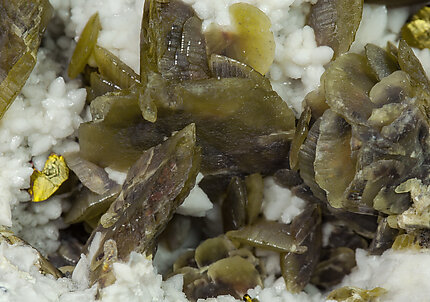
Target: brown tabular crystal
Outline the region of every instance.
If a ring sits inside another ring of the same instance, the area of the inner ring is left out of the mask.
[[[310,14],[308,18],[308,22],[315,32],[315,37],[318,44],[330,46],[334,51],[334,58],[335,58],[348,51],[355,38],[356,31],[357,31],[362,17],[363,5],[363,0],[320,0],[312,6]]]
[[[105,286],[109,284],[110,272],[103,263],[107,261],[103,249],[108,242],[115,242],[115,253],[119,260],[127,260],[129,255],[133,251],[151,254],[155,238],[159,235],[173,215],[175,210],[184,200],[192,188],[199,168],[200,153],[195,144],[195,126],[191,124],[162,144],[145,151],[140,158],[129,170],[120,195],[112,204],[109,209],[101,218],[101,222],[93,232],[87,244],[87,248],[99,231],[102,235],[102,240],[93,258],[89,260],[91,264],[90,278],[93,284],[101,278]]]
[[[18,0],[14,1],[2,1],[0,4],[0,95],[0,119],[19,93],[27,80],[36,63],[37,52],[42,39],[43,34],[52,15],[52,8],[48,0]]]

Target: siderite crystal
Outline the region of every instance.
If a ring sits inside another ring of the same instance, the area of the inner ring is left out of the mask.
[[[108,210],[101,218],[100,223],[94,230],[87,244],[91,244],[99,231],[103,238],[94,256],[89,259],[91,264],[90,278],[93,283],[99,281],[102,287],[111,284],[112,280],[111,269],[111,261],[117,259],[126,261],[132,251],[143,253],[152,254],[156,238],[163,230],[172,217],[176,209],[184,200],[194,185],[200,162],[200,150],[196,145],[195,125],[192,123],[161,144],[145,151],[142,155],[129,170],[126,179],[119,196],[112,204]]]
[[[342,54],[347,52],[355,38],[355,35],[361,20],[363,8],[363,0],[320,0],[313,5],[308,20],[309,25],[314,29],[316,41],[320,45],[325,45],[329,46],[333,49],[335,58]]]
[[[387,52],[372,45],[366,45],[366,57],[351,53],[345,54],[336,59],[327,69],[324,75],[324,89],[326,102],[330,108],[319,119],[319,131],[315,149],[315,155],[309,156],[313,163],[313,169],[308,169],[305,162],[300,164],[300,159],[306,159],[299,156],[299,166],[305,182],[316,193],[315,181],[325,192],[330,206],[357,213],[375,215],[378,211],[385,214],[400,214],[409,208],[411,201],[406,191],[399,191],[395,188],[406,180],[416,178],[427,182],[428,168],[428,152],[430,144],[428,134],[430,123],[427,117],[428,106],[427,95],[429,82],[422,67],[408,45],[402,40],[399,47],[397,59]],[[308,135],[310,142],[315,142],[313,125]],[[301,154],[306,154],[307,140],[301,148]],[[398,65],[402,69],[396,71]]]
[[[3,0],[0,3],[0,104],[0,116],[1,118],[7,109],[19,93],[27,80],[36,63],[36,56],[42,37],[52,13],[52,8],[48,0],[15,0],[11,1]]]

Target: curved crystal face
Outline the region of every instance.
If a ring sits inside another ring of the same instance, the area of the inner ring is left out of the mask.
[[[375,254],[390,247],[398,233],[393,228],[422,231],[429,227],[427,222],[428,210],[421,198],[427,195],[430,147],[429,128],[430,130],[428,94],[429,81],[420,63],[407,43],[401,39],[398,50],[389,45],[386,50],[370,44],[366,46],[365,56],[349,53],[338,57],[327,69],[322,77],[324,88],[320,91],[329,108],[311,126],[306,138],[299,150],[299,167],[302,178],[316,196],[330,206],[328,210],[337,216],[343,211],[353,212],[363,217],[373,217],[391,215],[384,223],[380,222],[378,229],[365,231],[364,237],[374,238],[370,248]]]
[[[90,57],[96,45],[99,33],[101,26],[99,16],[97,12],[94,15],[90,17],[80,36],[72,56],[68,69],[68,76],[71,78],[76,78],[80,73],[84,71],[85,65],[87,64]]]

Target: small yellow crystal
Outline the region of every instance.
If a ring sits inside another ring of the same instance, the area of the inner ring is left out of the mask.
[[[31,176],[31,186],[29,192],[32,197],[32,201],[35,202],[43,201],[47,199],[55,192],[56,192],[63,182],[67,180],[69,176],[69,170],[67,166],[63,156],[59,156],[55,154],[51,154],[48,158],[42,171],[35,170]]]
[[[258,299],[254,298],[255,299],[251,298],[248,294],[245,294],[243,297],[243,301],[248,302],[258,302]]]
[[[430,48],[430,7],[424,7],[416,14],[412,18],[410,22],[404,25],[401,31],[402,38],[411,46],[421,49],[426,48]]]

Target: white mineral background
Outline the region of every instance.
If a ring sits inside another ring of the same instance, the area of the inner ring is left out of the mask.
[[[56,17],[66,24],[66,36],[54,40],[48,38],[44,47],[39,52],[37,65],[21,93],[0,122],[0,220],[1,225],[11,226],[16,233],[45,255],[55,251],[59,245],[59,231],[64,225],[60,217],[63,210],[68,206],[66,201],[56,196],[45,203],[29,204],[29,196],[26,190],[33,170],[31,163],[40,170],[50,152],[78,151],[79,145],[75,142],[76,130],[81,122],[89,119],[88,111],[85,107],[86,92],[78,81],[67,80],[65,73],[67,62],[64,58],[69,56],[86,22],[93,13],[98,12],[103,28],[97,42],[115,54],[137,72],[139,71],[139,38],[143,0],[50,0],[55,10]],[[302,109],[301,102],[306,94],[317,87],[325,65],[331,60],[333,52],[329,47],[316,45],[313,29],[305,25],[305,17],[313,0],[186,0],[204,21],[204,28],[214,22],[228,27],[229,23],[228,5],[238,2],[245,2],[255,5],[268,15],[271,21],[276,44],[275,60],[268,75],[274,88],[299,116]],[[71,278],[55,279],[51,276],[40,274],[36,266],[37,254],[31,247],[13,246],[3,242],[0,246],[0,301],[95,301],[96,287],[88,288],[88,263],[86,257],[82,257]],[[370,256],[363,250],[357,250],[357,266],[340,286],[349,285],[370,289],[379,286],[389,291],[380,301],[428,301],[427,281],[430,277],[430,253],[388,250],[381,256]],[[154,268],[151,261],[142,255],[133,253],[127,263],[116,263],[113,268],[117,282],[103,290],[103,301],[187,301],[182,289],[182,277],[178,275],[164,281]],[[368,41],[383,46],[388,41],[396,41],[398,32],[410,13],[407,9],[388,9],[383,6],[365,4],[364,17],[351,50],[359,51]],[[276,256],[260,250],[259,255],[267,259],[267,269],[272,275],[266,280],[264,289],[258,287],[247,292],[253,297],[257,297],[262,302],[285,302],[324,301],[324,295],[309,285],[301,294],[292,294],[286,291],[283,279],[274,277],[279,271]],[[265,198],[263,211],[266,218],[287,223],[303,210],[304,202],[292,195],[290,191],[277,186],[271,178],[266,178],[264,193]],[[204,198],[197,186],[182,210],[187,215],[216,215],[209,200],[203,207],[197,208],[192,198]],[[415,51],[426,70],[430,71],[430,50]],[[120,183],[124,181],[124,175],[113,170],[107,170],[111,178]],[[239,301],[230,296],[219,296],[205,301],[220,302]],[[283,203],[279,200],[289,200]]]

